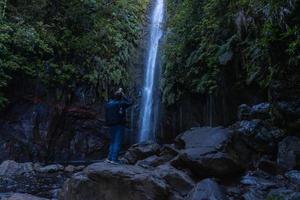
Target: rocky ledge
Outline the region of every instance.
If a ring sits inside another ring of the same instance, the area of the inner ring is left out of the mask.
[[[25,163],[18,163],[12,160],[8,160],[3,162],[0,166],[0,199],[7,200],[27,200],[52,199],[56,199],[61,188],[63,184],[66,179],[71,177],[73,173],[80,171],[85,167],[83,166],[76,166],[70,165],[64,166],[59,164],[43,165],[42,164],[29,162]],[[34,195],[39,196],[39,197],[32,196]]]
[[[0,180],[5,187],[0,188],[4,199],[21,199],[57,198],[61,200],[136,200],[144,199],[151,200],[272,200],[300,200],[300,138],[283,127],[277,127],[273,122],[269,104],[266,103],[254,106],[241,105],[239,115],[239,121],[227,128],[221,127],[195,127],[179,135],[172,144],[161,145],[151,141],[133,145],[122,157],[123,165],[115,165],[103,162],[94,163],[86,167],[64,166],[58,164],[45,166],[31,163],[24,163],[20,164],[13,161],[6,161],[0,165]],[[14,195],[10,192],[19,192]],[[40,197],[33,197],[29,195],[35,195]]]
[[[211,146],[207,144],[203,146],[197,143],[196,148],[186,149],[177,149],[171,145],[162,145],[159,151],[152,149],[152,155],[136,162],[135,164],[119,165],[114,165],[103,162],[96,163],[89,166],[82,171],[75,174],[65,182],[59,197],[62,200],[79,200],[83,199],[90,200],[101,199],[136,200],[140,199],[193,200],[236,200],[240,199],[251,200],[262,200],[276,198],[287,200],[298,200],[300,197],[300,178],[300,171],[295,170],[289,171],[283,174],[271,174],[274,172],[257,168],[250,171],[240,171],[244,167],[232,158],[230,153],[224,153],[219,142],[217,146]],[[142,158],[140,146],[135,145],[135,150],[131,149],[124,158],[125,162],[127,157],[136,157],[137,154],[129,156],[130,152],[138,153]],[[202,154],[203,149],[208,149],[212,150],[207,153]],[[209,130],[220,131],[225,131],[223,129],[218,128]],[[149,143],[148,151],[150,146],[154,147],[158,145]],[[198,129],[198,131],[210,129],[208,128]],[[213,172],[222,172],[213,176]],[[195,129],[188,133],[194,134]],[[212,131],[211,137],[215,137]],[[214,168],[208,168],[214,164]],[[198,154],[194,153],[199,150]]]
[[[94,200],[98,199],[105,200],[111,199],[126,200],[138,200],[142,199],[155,200],[183,200],[262,200],[269,199],[300,200],[300,173],[299,169],[300,163],[299,157],[300,139],[296,136],[288,133],[282,129],[277,127],[272,123],[269,104],[265,103],[251,107],[244,105],[240,106],[239,119],[241,119],[229,128],[217,127],[197,127],[187,131],[178,136],[173,144],[162,145],[152,142],[133,145],[125,154],[122,159],[125,165],[114,165],[102,162],[90,165],[81,172],[76,173],[65,182],[59,196],[60,200]]]

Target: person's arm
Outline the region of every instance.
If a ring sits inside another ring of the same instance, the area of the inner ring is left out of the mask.
[[[122,107],[127,108],[133,105],[133,101],[127,97],[123,94],[123,98],[121,104]]]

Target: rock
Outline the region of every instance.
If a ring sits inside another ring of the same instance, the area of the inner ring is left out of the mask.
[[[64,170],[64,171],[68,173],[72,173],[80,171],[84,169],[86,167],[82,165],[78,166],[69,165],[65,167]]]
[[[123,158],[128,164],[135,164],[138,160],[142,160],[150,156],[154,155],[158,155],[160,150],[160,145],[156,143],[151,141],[146,141],[148,142],[139,143],[132,146],[128,149]]]
[[[197,184],[193,190],[189,193],[186,199],[187,200],[227,200],[227,198],[224,193],[220,187],[214,180],[210,179],[205,179]]]
[[[274,161],[270,160],[267,156],[263,156],[258,162],[256,167],[258,168],[258,169],[271,174],[274,175],[278,174],[280,171],[280,169],[277,164],[276,161]]]
[[[295,184],[299,185],[300,188],[300,171],[296,170],[291,170],[293,171],[289,171],[285,173],[285,175],[289,180]]]
[[[78,171],[80,171],[84,169],[86,167],[83,165],[78,165],[80,166],[75,166],[75,170]]]
[[[274,120],[279,124],[288,128],[295,131],[299,131],[300,129],[300,103],[299,98],[297,101],[291,100],[293,101],[279,101],[274,103],[273,106],[272,112]]]
[[[136,164],[145,167],[155,167],[159,165],[161,165],[169,161],[174,158],[174,157],[178,155],[179,152],[171,145],[164,145],[161,149],[159,155],[160,156],[155,155],[148,157],[143,160],[138,161]]]
[[[255,119],[253,120],[245,120],[238,122],[232,126],[232,128],[236,137],[236,140],[240,140],[251,149],[256,152],[263,153],[273,153],[276,151],[278,142],[284,137],[284,132],[267,121],[257,120],[259,119]]]
[[[289,79],[281,77],[281,80],[277,79],[272,81],[269,87],[269,97],[272,104],[272,117],[277,123],[286,128],[290,131],[292,130],[296,132],[296,131],[300,131],[300,102],[299,77],[299,73],[294,73],[289,75]]]
[[[127,199],[135,200],[146,199],[150,200],[163,199],[167,199],[169,192],[168,186],[163,179],[158,176],[151,171],[135,165],[112,165],[104,162],[102,163],[96,163],[89,166],[83,171],[76,174],[70,179],[66,181],[60,194],[60,200],[93,200],[97,199],[106,200],[116,199],[121,200],[129,200]]]
[[[300,140],[298,137],[292,136],[288,136],[279,143],[277,159],[277,163],[284,168],[288,170],[290,170],[296,168],[300,168]]]
[[[14,194],[13,194],[6,198],[1,198],[1,200],[48,200],[45,198],[38,197],[28,194],[16,193]]]
[[[239,174],[242,170],[241,168],[228,154],[220,152],[206,152],[198,148],[191,149],[185,150],[176,158],[172,160],[171,164],[178,169],[189,169],[196,177],[201,178],[213,176],[216,177],[222,177],[226,176]]]
[[[276,181],[266,174],[259,172],[247,172],[249,173],[244,176],[243,176],[240,182],[244,185],[253,187],[258,188],[261,190],[265,190],[276,187],[277,185]]]
[[[67,175],[62,172],[57,173],[40,173],[22,174],[10,176],[10,175],[0,175],[0,200],[1,198],[1,193],[11,194],[16,192],[20,193],[33,194],[41,197],[55,199],[58,197],[56,191],[62,186],[64,182],[68,177]]]
[[[265,200],[266,192],[258,189],[256,188],[250,188],[249,191],[245,192],[242,196],[244,200]]]
[[[261,103],[251,107],[245,104],[240,105],[239,107],[238,116],[239,120],[243,120],[260,119],[266,119],[271,118],[270,111],[271,111],[271,107],[270,103]]]
[[[166,157],[166,158],[171,159],[173,158],[179,154],[179,152],[175,147],[175,145],[171,144],[173,145],[166,144],[165,145],[164,144],[162,148],[161,148],[159,156]]]
[[[65,167],[64,170],[65,172],[72,173],[75,171],[76,171],[76,167],[72,165],[69,165]]]
[[[3,176],[11,176],[28,175],[33,174],[34,172],[33,164],[31,162],[23,163],[18,163],[14,161],[10,160],[9,160],[2,162],[2,164],[0,166],[0,175]]]
[[[64,167],[62,165],[58,164],[52,164],[50,165],[44,166],[36,169],[36,171],[40,172],[41,173],[52,173],[60,171],[63,171],[64,169]]]
[[[183,133],[176,137],[175,142],[175,146],[180,149],[201,148],[205,148],[211,150],[215,150],[222,147],[228,140],[231,134],[229,130],[221,127],[217,127],[213,128],[209,127],[201,127],[199,128],[193,128]]]
[[[299,200],[300,198],[300,192],[296,191],[286,188],[279,188],[277,189],[271,190],[267,196],[267,199],[272,199],[289,200]]]
[[[152,155],[154,156],[151,156],[143,160],[138,161],[136,164],[140,166],[148,166],[155,167],[159,165],[163,164],[168,161],[171,160],[165,157],[160,157],[156,155]]]
[[[38,162],[36,163],[34,163],[33,166],[34,170],[36,171],[43,166],[42,165],[42,164]]]
[[[242,192],[240,188],[238,186],[234,185],[232,186],[227,186],[226,189],[226,193],[227,197],[231,200],[239,199],[241,196]]]
[[[245,104],[243,104],[239,106],[238,112],[238,116],[239,120],[251,119],[251,107]]]
[[[164,179],[170,187],[172,190],[174,194],[175,192],[174,196],[184,196],[193,188],[195,184],[193,180],[185,173],[182,171],[180,171],[171,166],[167,164],[166,165],[162,165],[156,168],[155,171],[156,174]]]
[[[252,112],[253,118],[264,119],[271,117],[269,113],[271,109],[271,105],[272,104],[264,102],[266,103],[262,103],[252,106]]]
[[[15,160],[19,162],[25,162],[29,160],[44,162],[45,161],[61,161],[93,159],[97,159],[106,153],[108,142],[108,135],[104,125],[104,121],[100,119],[98,114],[99,108],[103,105],[86,106],[86,103],[69,105],[63,107],[51,106],[49,102],[45,99],[40,99],[35,103],[28,99],[22,98],[15,102],[11,102],[7,108],[4,115],[0,115],[0,160]]]
[[[168,200],[184,200],[185,198],[175,193],[172,193],[168,198]]]
[[[203,127],[205,128],[195,128],[180,135],[176,140],[177,146],[180,148],[186,148],[181,150],[178,156],[171,161],[171,163],[175,168],[180,169],[187,169],[191,171],[194,175],[200,178],[212,176],[226,176],[238,173],[241,171],[241,168],[235,160],[231,156],[231,155],[223,151],[231,137],[231,132],[227,129],[219,127],[215,128]]]
[[[57,188],[49,191],[50,195],[49,196],[53,197],[50,199],[54,200],[58,200],[57,199],[60,193],[61,189],[62,188]]]
[[[251,171],[246,173],[246,175],[242,177],[240,182],[241,184],[239,187],[244,191],[242,195],[245,200],[265,200],[269,192],[274,189],[284,187],[287,185],[286,179],[284,177],[280,176],[274,176],[264,172],[260,171]]]

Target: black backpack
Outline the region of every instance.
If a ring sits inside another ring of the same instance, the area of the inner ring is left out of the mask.
[[[119,124],[123,124],[125,120],[125,116],[124,109],[121,105],[120,102],[116,101],[110,101],[106,104],[105,109],[106,107],[106,112],[105,116],[106,124],[107,126],[111,126]]]

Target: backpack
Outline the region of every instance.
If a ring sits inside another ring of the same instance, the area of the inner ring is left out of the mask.
[[[106,109],[105,119],[106,123],[107,126],[111,126],[124,123],[125,116],[124,109],[119,102],[115,100],[112,100],[108,102],[105,107]]]

